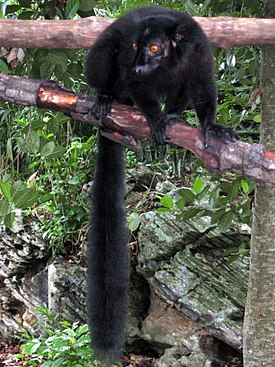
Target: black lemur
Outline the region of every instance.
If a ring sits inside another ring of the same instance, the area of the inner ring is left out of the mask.
[[[236,139],[235,131],[217,124],[215,120],[216,102],[216,89],[213,68],[213,58],[206,37],[197,22],[190,16],[181,12],[156,6],[150,6],[133,10],[113,23],[104,31],[91,48],[87,58],[85,70],[88,84],[97,91],[96,101],[90,111],[98,119],[110,113],[112,100],[127,104],[137,106],[145,116],[150,127],[152,138],[161,145],[168,140],[165,133],[166,124],[172,123],[177,120],[187,106],[192,103],[200,122],[206,146],[208,145],[209,135],[220,137],[227,141]],[[124,211],[124,176],[123,147],[99,134],[99,150],[92,196],[91,224],[88,239],[88,314],[91,331],[93,348],[100,358],[113,360],[119,356],[123,347],[127,305],[127,289],[129,268],[128,249],[128,236]],[[160,101],[165,102],[165,110],[161,108]]]

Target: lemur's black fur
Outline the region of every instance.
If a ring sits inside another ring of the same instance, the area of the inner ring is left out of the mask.
[[[123,149],[121,145],[111,141],[99,134],[99,147],[96,172],[92,190],[91,224],[88,234],[88,279],[87,283],[88,293],[88,317],[91,328],[92,345],[97,356],[104,360],[119,358],[124,342],[124,335],[127,310],[127,296],[129,263],[128,252],[128,231],[124,211],[124,199],[125,195]]]
[[[154,140],[161,145],[167,140],[165,132],[166,124],[176,121],[190,102],[196,111],[204,136],[207,147],[210,134],[228,141],[236,139],[235,131],[217,124],[215,120],[216,104],[216,89],[213,68],[213,58],[206,37],[197,22],[190,16],[181,12],[154,6],[150,6],[134,10],[117,20],[106,29],[91,48],[86,61],[86,75],[89,85],[97,90],[97,99],[91,111],[98,119],[110,112],[112,100],[116,100],[121,103],[137,106],[146,117]],[[89,316],[93,346],[97,354],[106,359],[114,359],[120,355],[123,345],[123,337],[126,317],[128,270],[129,272],[127,243],[128,239],[124,210],[124,183],[123,150],[119,145],[100,136],[97,168],[93,190],[93,200],[91,226],[89,233],[88,272],[88,294]],[[165,102],[165,110],[161,111],[160,100]]]

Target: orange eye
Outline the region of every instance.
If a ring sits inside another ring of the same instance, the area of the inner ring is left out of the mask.
[[[156,44],[152,44],[150,47],[150,51],[154,53],[157,53],[159,50],[159,46]]]
[[[136,43],[134,43],[133,42],[132,47],[134,50],[135,51],[137,51],[138,48]]]

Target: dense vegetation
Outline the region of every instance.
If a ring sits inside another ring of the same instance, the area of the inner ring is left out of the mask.
[[[23,212],[25,221],[32,218],[38,221],[41,234],[49,244],[54,252],[75,253],[82,242],[86,231],[88,219],[87,196],[84,185],[92,180],[96,150],[96,129],[79,122],[71,120],[64,114],[0,103],[0,146],[1,150],[0,203],[0,219],[8,227],[16,226],[15,218]],[[213,214],[213,224],[217,224],[221,230],[225,230],[233,220],[250,221],[250,210],[254,184],[241,176],[209,177],[202,164],[187,151],[168,147],[157,148],[146,144],[142,155],[138,156],[129,151],[125,155],[128,167],[139,167],[145,164],[156,172],[159,180],[169,179],[182,188],[176,201],[166,196],[160,199],[161,206],[160,210],[177,210],[180,218],[191,220],[199,215]],[[154,3],[188,12],[192,15],[205,16],[229,15],[239,17],[260,16],[260,0],[222,0],[218,2],[213,0],[199,1],[162,0],[157,1],[141,0],[106,0],[96,1],[84,0],[31,2],[31,0],[10,1],[1,4],[0,16],[8,18],[29,19],[70,19],[92,15],[114,17],[119,17],[131,8]],[[225,50],[213,49],[216,65],[216,77],[219,94],[217,122],[236,128],[241,139],[252,141],[257,140],[260,117],[259,110],[260,99],[256,91],[259,86],[259,66],[260,54],[258,48],[245,47],[236,49]],[[0,71],[40,79],[57,79],[66,87],[78,91],[89,93],[83,73],[83,65],[85,54],[84,50],[13,50],[1,48]],[[130,215],[131,230],[135,230],[138,224],[138,216],[144,206],[138,204],[136,208],[129,208]],[[191,109],[186,112],[185,118],[191,124],[197,125],[195,113]]]
[[[0,102],[0,220],[8,227],[18,226],[17,218],[23,217],[24,221],[36,221],[41,235],[45,238],[54,253],[77,254],[86,234],[88,219],[87,190],[93,177],[96,149],[96,129],[77,121],[73,121],[63,114]],[[139,156],[128,150],[125,155],[128,168],[138,168],[145,165],[154,171],[158,181],[171,180],[180,190],[172,197],[161,193],[145,192],[143,200],[129,209],[129,225],[132,232],[138,228],[140,213],[147,207],[146,200],[151,200],[159,212],[176,211],[179,220],[193,220],[197,217],[212,214],[212,225],[217,225],[220,231],[225,231],[233,220],[249,223],[251,219],[251,202],[253,198],[254,183],[239,175],[226,175],[221,178],[208,175],[202,164],[187,151],[168,146],[156,148],[153,144],[146,144]],[[260,0],[158,0],[82,0],[34,2],[30,0],[11,0],[1,3],[0,17],[24,19],[70,19],[89,16],[119,17],[130,9],[152,3],[181,10],[197,16],[212,16],[227,15],[239,17],[259,17],[261,10]],[[219,93],[217,122],[236,128],[241,139],[251,141],[258,139],[260,97],[258,93],[260,52],[257,48],[244,47],[228,50],[214,49],[217,85]],[[85,50],[29,50],[0,48],[0,71],[38,79],[56,79],[66,87],[78,91],[90,93],[86,85],[83,70]],[[87,327],[58,321],[46,310],[40,309],[46,319],[43,336],[37,339],[30,338],[23,348],[24,353],[18,356],[18,360],[31,356],[27,364],[34,366],[88,366],[91,360]],[[190,108],[184,116],[190,124],[197,125],[195,113]],[[246,250],[241,244],[239,249],[228,249],[237,256],[246,254]]]

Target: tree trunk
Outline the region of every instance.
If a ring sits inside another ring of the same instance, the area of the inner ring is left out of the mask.
[[[244,366],[247,367],[275,366],[275,186],[268,184],[258,184],[256,191],[256,196],[253,221],[251,252],[251,264],[249,284],[244,325]],[[263,91],[262,104],[262,119],[261,142],[268,148],[275,151],[275,66],[275,47],[264,47],[262,54],[262,59],[261,82]],[[264,0],[264,17],[275,17],[275,4],[274,0]]]

